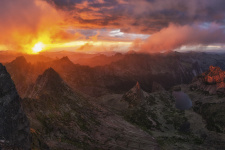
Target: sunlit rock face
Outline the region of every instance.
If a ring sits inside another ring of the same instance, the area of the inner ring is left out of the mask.
[[[201,90],[209,94],[215,94],[224,95],[225,93],[225,71],[222,70],[218,67],[210,66],[208,71],[205,72],[193,80],[193,84],[190,86],[191,90]]]
[[[219,67],[210,66],[208,71],[202,74],[204,77],[204,81],[208,84],[215,84],[219,83],[224,82],[225,74],[224,70],[223,72]]]
[[[6,70],[6,69],[1,63],[0,66],[0,148],[10,147],[13,149],[18,149],[25,150],[30,149],[30,131],[29,122],[20,104],[20,98],[17,93],[15,86],[10,76]]]

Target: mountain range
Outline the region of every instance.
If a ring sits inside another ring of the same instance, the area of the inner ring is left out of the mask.
[[[40,62],[33,64],[26,61],[25,57],[17,57],[14,61],[5,64],[7,69],[11,75],[15,83],[18,90],[19,94],[23,97],[30,85],[34,83],[38,76],[44,72],[47,68],[51,67],[58,72],[64,81],[72,88],[89,95],[97,97],[103,95],[107,93],[120,93],[124,92],[128,90],[138,81],[142,86],[145,91],[151,92],[153,84],[153,82],[156,82],[166,89],[178,84],[186,83],[190,83],[193,77],[203,72],[205,68],[192,58],[188,61],[181,58],[183,54],[177,54],[175,53],[170,55],[164,56],[163,54],[155,55],[156,56],[145,54],[128,54],[124,55],[122,59],[107,65],[94,67],[86,66],[75,64],[67,57],[46,62]]]
[[[9,149],[63,149],[71,150],[78,149],[138,149],[142,150],[157,149],[225,149],[224,139],[225,141],[224,126],[225,122],[224,115],[224,68],[223,55],[200,53],[174,53],[150,54],[129,53],[127,54],[116,54],[112,56],[107,56],[103,55],[86,57],[91,62],[102,58],[102,64],[98,65],[84,65],[72,62],[69,57],[55,58],[47,58],[42,61],[30,62],[25,56],[20,56],[12,61],[0,66],[0,121],[0,148]],[[186,94],[192,105],[186,109],[179,109],[176,104],[177,98],[172,94],[181,92]],[[105,63],[106,58],[110,59]]]

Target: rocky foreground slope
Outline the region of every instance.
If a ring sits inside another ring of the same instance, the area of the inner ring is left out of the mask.
[[[30,135],[30,131],[29,122],[20,104],[21,99],[17,93],[15,86],[10,76],[6,70],[6,69],[1,63],[0,65],[0,149],[11,149],[28,150],[32,147],[30,147],[31,142]]]
[[[105,107],[121,116],[126,120],[144,130],[156,138],[161,149],[172,150],[191,150],[189,149],[198,150],[216,150],[225,148],[224,119],[224,102],[225,102],[224,98],[213,97],[198,91],[191,91],[188,85],[177,86],[167,91],[163,89],[156,92],[150,93],[145,92],[139,84],[124,94],[111,94],[101,97],[98,102]],[[183,110],[178,109],[176,106],[176,101],[173,95],[174,89],[177,92],[182,91],[189,95],[194,107]]]

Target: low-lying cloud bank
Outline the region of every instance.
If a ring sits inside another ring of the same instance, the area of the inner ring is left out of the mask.
[[[183,46],[191,46],[200,44],[205,46],[213,44],[220,44],[225,42],[225,33],[224,28],[217,24],[213,23],[208,26],[204,28],[204,27],[197,25],[191,25],[193,26],[187,25],[182,26],[180,25],[171,24],[166,28],[165,28],[156,33],[152,34],[143,44],[141,44],[139,48],[141,52],[157,52],[174,50],[175,49],[180,48]]]

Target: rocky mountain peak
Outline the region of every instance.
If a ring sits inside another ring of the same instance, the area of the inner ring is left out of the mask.
[[[65,61],[70,62],[70,58],[69,60],[68,56],[65,56],[63,57],[59,60],[63,61],[67,62]]]
[[[70,68],[74,66],[74,63],[66,56],[64,57],[60,58],[62,59],[58,59],[52,62],[54,63],[51,65],[53,68],[59,68],[57,69],[61,68],[60,69]]]
[[[62,57],[60,60],[59,58],[59,62],[66,64],[73,65],[73,62],[67,57],[69,56],[66,56]]]
[[[142,93],[143,91],[139,82],[137,81],[136,85],[131,89],[132,92],[138,94],[138,93]]]
[[[144,91],[142,90],[140,85],[138,81],[135,86],[126,93],[123,95],[122,100],[123,101],[125,101],[129,103],[129,107],[133,107],[140,104],[144,98]]]
[[[55,95],[63,95],[64,90],[67,90],[69,88],[66,84],[62,79],[58,73],[52,68],[47,68],[49,69],[45,70],[43,74],[38,77],[34,85],[30,91],[30,94],[29,92],[28,97],[32,98],[36,98],[43,94],[49,94],[57,96]]]
[[[27,61],[24,56],[17,56],[19,57],[15,57],[17,58],[10,63],[21,64],[27,64]]]
[[[139,90],[141,89],[139,82],[137,81],[136,85],[136,89]]]
[[[51,67],[47,69],[46,69],[43,74],[38,77],[36,81],[36,84],[38,84],[46,87],[54,85],[55,86],[63,86],[63,84],[64,84],[62,79],[58,73],[52,68]]]
[[[42,78],[50,78],[48,79],[52,78],[56,80],[62,80],[58,73],[52,68],[51,67],[47,69],[46,69],[43,74],[44,75],[39,76]]]
[[[138,81],[135,86],[131,89],[129,90],[133,93],[140,93],[142,90],[140,85]]]
[[[5,145],[12,146],[16,149],[23,149],[25,150],[30,149],[30,143],[29,122],[20,104],[20,98],[17,93],[15,86],[10,76],[6,70],[6,69],[1,63],[0,65],[0,142],[1,140],[0,149],[5,147],[3,146]]]

